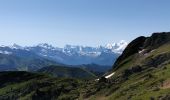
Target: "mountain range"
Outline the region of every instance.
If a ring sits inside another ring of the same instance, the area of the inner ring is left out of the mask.
[[[30,58],[37,59],[43,59],[43,61],[48,60],[54,63],[54,62],[58,64],[73,65],[91,64],[106,65],[111,66],[127,45],[127,42],[123,41],[122,41],[119,43],[108,44],[105,46],[92,47],[84,46],[77,46],[67,45],[63,48],[55,47],[46,43],[28,47],[29,46],[23,47],[16,44],[15,44],[11,46],[5,46],[1,45],[0,48],[0,55],[3,56],[13,56],[25,59],[32,59]],[[3,62],[1,65],[6,62]]]
[[[58,62],[68,65],[75,65],[88,64],[95,63],[93,64],[104,65],[109,65],[109,66],[113,64],[116,59],[122,52],[127,45],[127,42],[123,41],[122,41],[118,43],[108,44],[105,46],[92,47],[86,46],[80,46],[66,45],[65,47],[61,48],[55,47],[46,43],[37,45],[38,46],[26,47],[19,47],[21,48],[34,53],[42,57]]]

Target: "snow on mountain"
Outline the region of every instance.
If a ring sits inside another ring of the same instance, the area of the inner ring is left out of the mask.
[[[46,43],[40,43],[42,44],[38,44],[37,46],[42,48],[54,50],[55,48],[53,46]]]
[[[128,44],[125,40],[121,40],[120,42],[111,44],[107,44],[105,47],[108,49],[112,50],[112,52],[116,53],[120,53],[121,54]]]
[[[66,46],[62,48],[54,47],[53,46],[46,43],[39,44],[35,46],[25,47],[20,46],[16,44],[15,44],[11,46],[0,46],[0,53],[7,54],[12,54],[12,53],[17,51],[20,52],[19,50],[24,50],[27,52],[33,53],[38,55],[39,56],[58,62],[60,62],[64,64],[74,65],[85,64],[96,63],[94,64],[104,65],[108,64],[109,65],[113,64],[114,62],[117,58],[123,51],[127,45],[128,43],[125,41],[123,40],[118,43],[106,44],[108,45],[95,47],[84,46],[66,45]]]
[[[67,45],[63,48],[63,52],[69,53],[72,52],[85,53],[89,54],[87,53],[94,53],[98,54],[102,52],[103,51],[111,51],[113,53],[122,53],[123,51],[126,47],[128,43],[124,40],[122,40],[118,43],[114,43],[105,45],[106,46],[93,47],[89,47],[79,46]]]
[[[23,49],[25,48],[14,43],[13,45],[9,46],[11,49]]]
[[[0,49],[0,54],[4,54],[8,55],[12,54],[12,52],[6,51],[1,51]]]
[[[32,48],[41,48],[42,53],[43,52],[47,52],[48,50],[59,51],[60,51],[67,54],[74,53],[78,53],[83,55],[86,54],[99,54],[103,51],[107,51],[109,50],[114,53],[122,53],[122,52],[126,47],[128,43],[124,40],[119,41],[121,42],[115,43],[111,43],[107,44],[104,46],[93,47],[85,46],[68,45],[65,45],[64,48],[61,48],[55,47],[46,43],[42,43],[35,46],[29,47],[23,47],[16,44],[14,44],[10,46],[1,45],[0,47],[8,47],[12,49],[20,49],[29,51]]]

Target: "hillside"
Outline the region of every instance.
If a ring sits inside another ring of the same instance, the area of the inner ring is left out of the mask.
[[[49,74],[56,77],[64,77],[71,78],[86,79],[92,79],[96,78],[96,75],[89,71],[85,69],[81,68],[77,68],[71,67],[62,66],[50,65],[52,66],[45,67],[38,70],[37,72],[48,74]]]
[[[59,64],[53,61],[48,60],[37,56],[31,55],[28,56],[28,55],[24,57],[25,56],[20,56],[13,54],[15,55],[11,54],[0,54],[0,71],[35,71],[45,66],[53,65],[55,64]]]
[[[78,89],[81,83],[81,81],[75,79],[61,78],[55,78],[45,75],[33,73],[25,72],[0,72],[0,100],[74,100],[79,97],[80,93]]]
[[[112,66],[105,66],[107,65],[103,66],[105,65],[90,64],[82,64],[84,65],[71,66],[69,67],[73,67],[84,68],[82,69],[87,70],[93,73],[97,76],[99,77],[106,73],[107,72],[112,69]]]
[[[101,100],[169,100],[170,98],[170,73],[169,75],[170,69],[170,32],[164,32],[162,33],[155,33],[150,37],[141,37],[137,38],[130,43],[124,51],[122,55],[117,59],[116,63],[115,63],[111,72],[114,72],[114,75],[110,78],[106,80],[107,79],[101,78],[97,83],[95,82],[91,84],[93,84],[91,88],[95,86],[103,86],[97,91],[95,90],[91,91],[91,94],[96,94],[87,98],[94,100],[98,100],[100,98],[104,98]]]

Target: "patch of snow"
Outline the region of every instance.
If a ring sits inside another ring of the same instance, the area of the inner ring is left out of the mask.
[[[151,53],[155,51],[156,50],[153,50],[149,52],[151,52]]]
[[[30,51],[30,49],[26,48],[25,49],[26,51]]]
[[[53,46],[46,43],[40,43],[42,44],[38,44],[37,46],[45,49],[49,49],[54,50],[55,48]]]
[[[143,49],[138,52],[140,54],[141,54],[146,50],[144,49]]]
[[[12,54],[12,52],[4,51],[5,52],[3,53],[8,55]]]
[[[42,56],[46,57],[48,55],[42,55]]]
[[[104,77],[107,79],[109,79],[111,77],[116,73],[114,72]],[[99,79],[95,79],[95,81],[99,81],[101,79],[97,78]]]
[[[99,79],[95,79],[95,81],[99,81]]]
[[[125,40],[122,40],[118,43],[108,44],[104,47],[111,50],[112,52],[121,54],[125,48],[126,48],[128,44]]]
[[[1,54],[5,54],[8,55],[12,54],[12,52],[6,51],[0,51]]]
[[[80,56],[81,55],[87,56],[96,57],[101,55],[101,52],[80,52]]]
[[[151,51],[147,53],[144,51],[147,49],[143,49],[137,53],[142,54],[145,56],[146,56],[150,53],[154,52],[154,50]]]
[[[106,76],[104,77],[107,78],[107,79],[111,77],[116,73],[114,72]]]
[[[2,45],[0,47],[6,47],[8,46]]]
[[[16,44],[12,44],[14,45],[9,46],[9,48],[14,49],[23,49],[25,48]]]
[[[41,49],[41,53],[44,53],[42,54],[47,53],[47,50],[45,49]]]

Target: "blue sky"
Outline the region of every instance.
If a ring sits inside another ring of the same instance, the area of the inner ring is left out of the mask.
[[[53,45],[62,47],[66,44],[81,45],[87,45],[92,46],[103,45],[108,43],[117,42],[123,39],[123,40],[130,41],[135,38],[141,35],[149,36],[152,32],[170,31],[170,1],[168,0],[0,0],[0,45],[9,45],[15,43],[22,45],[34,45],[40,43],[48,43]]]

